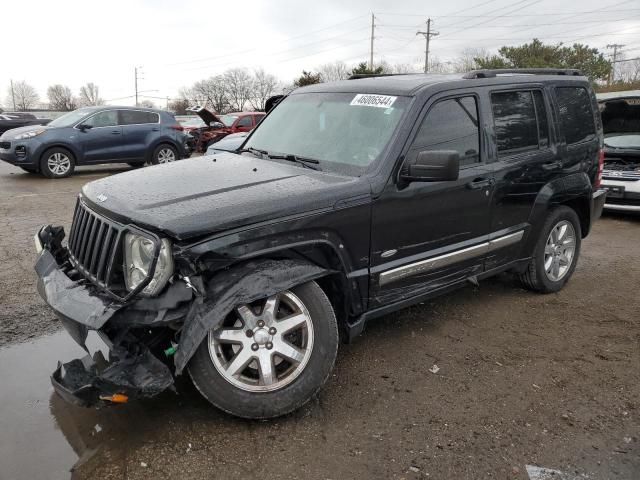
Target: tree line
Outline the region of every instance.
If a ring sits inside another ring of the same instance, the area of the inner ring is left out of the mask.
[[[222,73],[196,82],[192,86],[180,89],[178,97],[169,102],[168,109],[178,114],[187,114],[189,107],[197,105],[205,106],[217,113],[247,110],[263,110],[265,101],[273,95],[287,92],[294,88],[316,83],[343,80],[354,74],[383,74],[420,72],[423,68],[416,66],[422,61],[416,58],[416,63],[392,64],[382,60],[371,68],[365,61],[352,66],[340,61],[324,64],[314,69],[304,70],[300,76],[289,82],[284,82],[263,69],[233,68]],[[640,81],[640,60],[632,60],[614,65],[605,55],[596,48],[577,43],[570,46],[561,44],[546,44],[536,38],[529,43],[517,46],[504,46],[495,53],[491,53],[485,49],[472,48],[464,49],[456,59],[443,62],[434,55],[430,58],[429,73],[453,73],[486,68],[578,68],[600,89],[615,89],[638,88]],[[69,111],[82,106],[103,104],[97,84],[89,83],[80,88],[76,96],[69,87],[61,84],[52,85],[46,90],[51,110]],[[9,88],[6,105],[15,106],[15,110],[28,110],[38,105],[39,99],[36,89],[24,81],[14,82]],[[138,105],[154,107],[154,103],[143,99]]]
[[[90,82],[80,87],[76,96],[68,86],[60,84],[55,84],[48,87],[46,95],[47,95],[49,109],[57,111],[71,111],[83,106],[92,106],[103,105],[104,101],[99,94],[99,87],[93,83]],[[31,85],[22,79],[21,81],[12,81],[7,90],[7,94],[5,102],[6,107],[18,111],[24,111],[36,108],[39,106],[41,99],[36,89]]]

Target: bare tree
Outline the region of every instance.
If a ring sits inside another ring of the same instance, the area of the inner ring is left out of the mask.
[[[392,72],[398,74],[418,73],[422,71],[422,67],[417,67],[416,64],[406,63],[395,63],[391,68]]]
[[[47,95],[49,102],[50,109],[60,111],[68,111],[75,110],[77,106],[77,100],[73,95],[70,88],[67,86],[59,84],[48,86]]]
[[[7,104],[15,105],[16,110],[21,111],[27,110],[36,106],[39,100],[39,96],[35,88],[24,81],[18,81],[13,83],[8,90]]]
[[[99,93],[99,87],[93,83],[90,82],[80,88],[79,99],[79,104],[82,106],[98,106],[104,104],[104,100],[100,98]]]
[[[235,68],[227,70],[223,75],[224,84],[229,104],[232,111],[242,111],[250,98],[253,85],[253,80],[246,68]]]
[[[618,76],[618,79],[624,83],[635,83],[640,81],[640,59],[632,59],[623,61],[616,64],[616,72]]]
[[[268,98],[274,95],[278,86],[278,79],[274,75],[266,73],[263,69],[257,69],[254,73],[249,101],[253,110],[264,110],[265,103]]]
[[[340,61],[334,61],[336,62],[325,64],[320,66],[317,70],[320,74],[323,81],[328,82],[342,80],[347,79],[350,75],[351,70],[344,62]]]
[[[474,48],[470,47],[464,49],[454,62],[453,65],[454,70],[461,73],[470,71],[479,68],[478,59],[488,58],[490,54],[488,50],[484,48]]]
[[[148,99],[143,99],[138,102],[138,106],[145,108],[153,108],[153,109],[157,108],[157,107],[154,102]]]
[[[188,100],[192,105],[200,105],[205,106],[217,113],[223,113],[229,110],[229,104],[225,82],[223,76],[219,75],[214,77],[196,82],[191,88],[181,90],[181,96]]]
[[[187,115],[188,113],[187,109],[193,105],[188,99],[183,97],[184,98],[178,98],[173,100],[169,102],[168,109],[177,115]]]

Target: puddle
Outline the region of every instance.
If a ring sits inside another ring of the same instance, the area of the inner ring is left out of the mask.
[[[2,384],[0,391],[0,460],[3,478],[14,479],[40,478],[65,479],[70,477],[69,470],[87,448],[86,444],[65,437],[65,425],[71,415],[83,419],[88,429],[93,429],[92,421],[98,421],[99,411],[78,408],[66,404],[54,393],[48,377],[55,367],[58,359],[65,361],[82,356],[84,352],[69,336],[65,331],[49,336],[42,337],[33,342],[10,346],[0,350],[0,377]],[[94,349],[98,346],[97,342],[91,342]]]

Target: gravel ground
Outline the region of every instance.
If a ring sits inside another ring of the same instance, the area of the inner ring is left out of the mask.
[[[526,464],[566,471],[567,478],[640,479],[640,325],[638,288],[640,284],[640,216],[605,216],[584,243],[580,262],[571,282],[561,293],[541,296],[524,291],[507,274],[386,317],[370,325],[359,341],[341,348],[334,374],[320,397],[289,417],[267,422],[248,422],[232,418],[206,405],[187,380],[180,382],[177,395],[168,392],[155,399],[101,412],[68,407],[53,395],[49,407],[56,423],[80,459],[73,478],[294,478],[317,479],[360,478],[527,478]],[[34,257],[32,237],[38,225],[46,223],[69,225],[77,190],[88,180],[127,169],[95,168],[63,181],[47,180],[1,164],[0,173],[0,346],[28,341],[60,328],[35,291]],[[428,371],[437,364],[437,374]]]

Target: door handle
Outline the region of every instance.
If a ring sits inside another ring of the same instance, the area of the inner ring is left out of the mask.
[[[120,130],[114,130],[111,132],[113,135],[117,135],[121,134],[121,131]]]
[[[467,188],[472,190],[486,188],[484,187],[489,187],[493,185],[495,181],[493,178],[489,178],[482,177],[478,178],[477,178],[470,182],[466,184]]]
[[[563,166],[561,162],[559,161],[549,161],[542,164],[542,168],[545,170],[552,170],[561,169]]]
[[[152,128],[152,131],[160,131],[160,128],[156,127]]]

